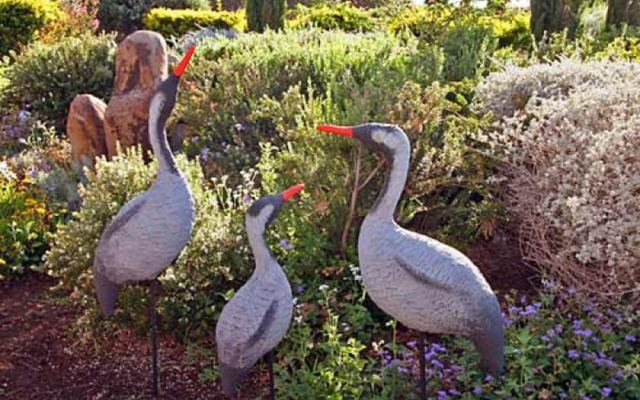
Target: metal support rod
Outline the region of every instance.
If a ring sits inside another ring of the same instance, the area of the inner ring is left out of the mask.
[[[157,327],[157,312],[156,308],[157,298],[158,282],[155,278],[151,283],[150,294],[150,311],[151,333],[152,370],[152,396],[157,397],[159,393],[158,372],[158,350]]]
[[[266,355],[266,360],[268,369],[269,377],[269,387],[270,391],[269,398],[271,400],[275,400],[276,393],[275,390],[275,382],[273,365],[274,361],[274,350],[270,350]]]
[[[426,372],[425,347],[425,343],[426,335],[424,332],[420,332],[420,338],[419,342],[420,352],[420,360],[419,364],[420,370],[420,391],[422,400],[427,400],[426,381]]]

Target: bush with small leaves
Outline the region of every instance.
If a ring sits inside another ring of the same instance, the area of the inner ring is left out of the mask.
[[[505,118],[499,129],[487,139],[503,162],[500,173],[506,178],[505,191],[507,210],[520,225],[525,256],[547,274],[566,285],[578,288],[581,293],[600,297],[604,301],[639,303],[640,266],[640,196],[640,160],[637,150],[640,146],[640,92],[636,89],[640,83],[640,64],[603,62],[579,64],[568,61],[510,71],[490,76],[477,92],[481,107]]]
[[[62,15],[57,2],[49,0],[0,0],[0,15],[3,17],[0,20],[0,58],[8,54],[10,50],[18,50],[18,45],[26,45],[36,37],[37,31],[52,23],[62,17]]]
[[[204,28],[244,30],[245,24],[244,12],[211,11],[189,10],[174,10],[163,8],[154,8],[148,12],[144,18],[144,24],[146,29],[152,30],[162,34],[165,38],[180,37],[189,32]]]
[[[77,94],[90,93],[107,101],[113,88],[115,49],[114,36],[85,34],[78,37],[67,37],[56,43],[48,44],[37,42],[15,58],[15,62],[4,72],[7,84],[0,96],[0,106],[9,109],[17,109],[28,103],[35,117],[57,128],[58,132],[64,132],[69,105]]]
[[[243,209],[247,207],[242,201],[250,189],[249,175],[246,187],[230,190],[223,179],[212,182],[212,190],[203,188],[203,176],[198,162],[188,161],[182,156],[178,156],[178,165],[185,174],[192,190],[196,205],[196,221],[192,237],[179,258],[159,278],[166,295],[161,298],[159,307],[165,326],[180,336],[191,334],[203,335],[210,331],[221,309],[225,294],[231,289],[238,287],[252,269],[243,223]],[[110,161],[101,158],[96,162],[95,173],[87,171],[88,183],[80,185],[79,193],[83,203],[81,209],[73,215],[73,219],[59,229],[52,241],[51,250],[46,254],[44,271],[60,279],[60,287],[73,291],[72,299],[83,306],[85,313],[83,319],[90,328],[99,320],[91,269],[95,249],[104,228],[126,202],[147,189],[153,183],[157,169],[157,162],[145,166],[140,149],[132,148]],[[137,328],[146,322],[145,291],[138,285],[128,285],[121,291],[116,320]]]
[[[344,3],[324,3],[311,7],[307,7],[300,4],[288,13],[288,22],[287,26],[292,29],[304,29],[312,27],[328,30],[333,30],[337,29],[349,32],[367,32],[373,30],[374,26],[374,21],[369,12],[352,6],[351,3],[346,2]]]

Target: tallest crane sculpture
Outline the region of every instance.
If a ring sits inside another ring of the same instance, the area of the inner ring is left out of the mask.
[[[405,133],[397,126],[382,124],[365,124],[353,127],[326,125],[319,126],[318,131],[354,138],[382,154],[390,166],[386,180],[378,197],[362,224],[358,241],[358,251],[363,283],[373,301],[383,310],[408,327],[421,332],[420,356],[421,394],[426,400],[426,386],[424,346],[425,332],[463,335],[470,338],[479,352],[484,367],[495,374],[503,370],[504,348],[504,331],[501,311],[496,297],[478,268],[461,252],[434,239],[403,229],[394,221],[394,213],[406,183],[410,157],[410,143]]]
[[[149,135],[151,146],[159,164],[158,174],[155,182],[150,189],[125,204],[103,232],[96,250],[93,267],[94,283],[102,312],[106,316],[113,315],[119,290],[125,283],[147,280],[151,280],[151,305],[153,394],[158,395],[157,338],[157,325],[155,305],[157,288],[157,276],[174,261],[190,239],[195,219],[195,207],[193,197],[185,177],[179,169],[168,144],[165,129],[166,122],[175,105],[180,78],[184,72],[196,48],[192,46],[172,74],[160,84],[150,103],[149,112]]]

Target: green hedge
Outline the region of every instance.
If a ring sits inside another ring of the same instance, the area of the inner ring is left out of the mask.
[[[339,3],[335,4],[323,4],[312,7],[308,7],[298,4],[296,8],[288,14],[290,19],[288,26],[293,29],[305,29],[314,26],[326,30],[332,30],[337,29],[349,32],[361,31],[364,32],[371,31],[374,26],[374,20],[367,11],[354,7],[349,3]]]
[[[184,10],[174,10],[163,8],[156,8],[149,11],[144,20],[145,28],[159,33],[166,37],[179,37],[191,31],[204,27],[210,27],[222,29],[230,29],[243,30],[246,24],[245,17],[243,12],[230,12],[224,11],[220,12],[212,11]]]
[[[6,55],[10,50],[15,49],[22,44],[26,44],[33,39],[38,30],[61,17],[62,13],[57,3],[47,0],[0,0],[0,45],[0,57]]]

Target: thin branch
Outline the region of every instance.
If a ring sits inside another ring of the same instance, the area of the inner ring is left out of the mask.
[[[361,163],[361,146],[359,143],[357,147],[355,166],[354,188],[351,194],[351,197],[349,213],[343,229],[341,241],[341,248],[343,253],[347,246],[348,235],[351,224],[356,212],[356,207],[359,190],[360,169]]]
[[[362,184],[358,187],[358,191],[361,191],[371,180],[385,163],[387,161],[383,158],[381,158],[376,166],[367,177]]]

